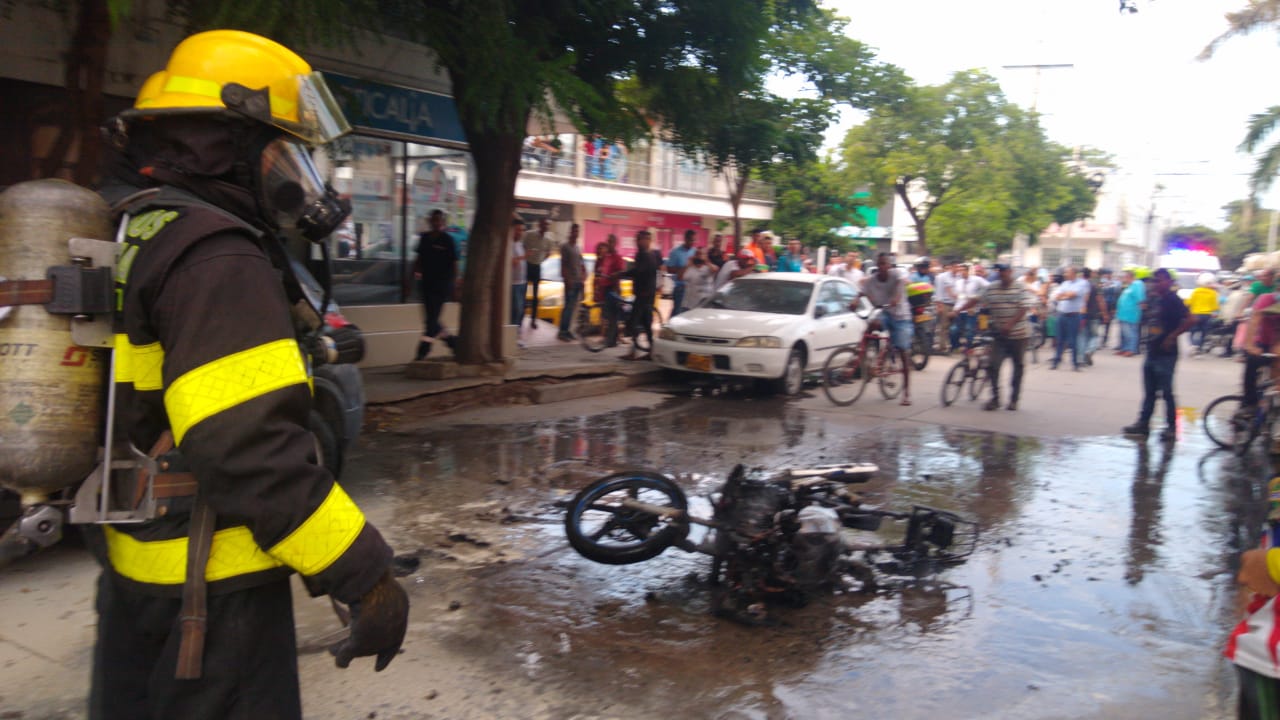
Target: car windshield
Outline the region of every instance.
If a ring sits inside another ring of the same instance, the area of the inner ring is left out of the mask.
[[[774,280],[737,280],[720,289],[706,304],[711,307],[735,310],[794,315],[803,315],[806,311],[815,284],[809,283]]]

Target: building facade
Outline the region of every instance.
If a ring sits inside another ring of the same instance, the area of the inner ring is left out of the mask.
[[[296,48],[314,68],[324,73],[356,131],[316,153],[316,161],[327,179],[354,206],[350,220],[329,239],[335,284],[334,295],[346,316],[366,331],[366,366],[398,365],[411,360],[422,322],[412,267],[417,240],[431,210],[443,209],[465,262],[466,242],[475,207],[475,173],[445,75],[438,70],[429,49],[390,37],[349,49]],[[561,133],[529,136],[515,193],[520,212],[532,219],[546,214],[557,237],[564,238],[571,223],[580,223],[586,248],[617,234],[624,254],[633,252],[635,235],[641,228],[653,232],[658,249],[667,250],[691,229],[702,244],[718,231],[730,237],[732,212],[724,179],[659,139],[627,147],[601,138]],[[61,88],[65,71],[63,60],[71,40],[70,21],[46,3],[18,0],[0,27],[0,124],[10,141],[0,144],[0,187],[40,176],[65,107]],[[130,106],[147,75],[161,68],[185,32],[169,20],[162,3],[134,3],[132,19],[115,32],[109,52],[104,90],[108,116]],[[771,188],[751,187],[739,211],[747,228],[773,217]],[[457,327],[459,307],[446,307],[444,323]],[[74,147],[60,173],[67,176],[76,159]],[[516,353],[513,331],[505,346]]]

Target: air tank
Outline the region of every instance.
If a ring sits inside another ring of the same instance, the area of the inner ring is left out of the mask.
[[[71,341],[71,316],[49,314],[41,304],[0,307],[0,486],[21,493],[24,507],[47,500],[51,493],[79,483],[94,469],[101,440],[108,355],[104,350],[77,346]],[[73,237],[111,240],[109,208],[97,193],[62,180],[47,179],[19,183],[0,193],[0,280],[43,280],[50,266],[71,264],[67,241]]]

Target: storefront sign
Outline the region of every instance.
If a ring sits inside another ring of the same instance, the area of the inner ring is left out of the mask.
[[[453,99],[449,96],[388,85],[325,71],[324,75],[351,126],[360,129],[393,133],[398,136],[414,138],[419,140],[465,144],[466,140]]]

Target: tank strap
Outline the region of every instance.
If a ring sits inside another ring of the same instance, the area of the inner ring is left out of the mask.
[[[54,296],[53,280],[0,280],[0,307],[35,304],[45,304],[51,302]]]

